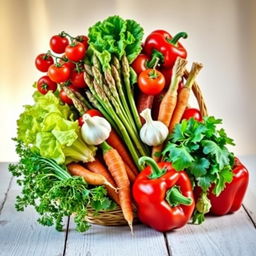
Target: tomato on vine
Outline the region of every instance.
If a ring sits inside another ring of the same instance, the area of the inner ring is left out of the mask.
[[[132,64],[132,68],[134,69],[138,76],[141,72],[146,71],[147,67],[146,65],[149,60],[149,58],[144,54],[139,54],[137,58],[134,60]]]
[[[55,35],[51,37],[50,42],[50,48],[51,48],[53,52],[60,54],[65,52],[65,49],[68,44],[69,46],[69,42],[68,38],[62,35]]]
[[[59,95],[60,98],[62,102],[68,104],[68,105],[72,105],[73,103],[72,99],[69,98],[63,89],[61,89]]]
[[[54,64],[50,66],[48,70],[48,75],[53,82],[58,83],[65,82],[69,79],[70,75],[70,68],[66,65],[56,64]]]
[[[69,60],[77,62],[83,59],[85,55],[86,51],[86,49],[83,43],[79,42],[74,42],[72,43],[66,47],[65,52],[65,54]]]
[[[160,93],[163,89],[165,85],[165,79],[162,73],[157,70],[153,69],[148,69],[140,73],[140,74],[138,78],[138,85],[141,91],[146,94],[149,95],[156,95]]]
[[[42,53],[43,54],[39,54],[36,58],[35,61],[35,65],[38,70],[42,72],[47,72],[49,67],[54,63],[53,57],[48,54]]]
[[[76,69],[75,69],[71,71],[70,81],[72,85],[78,88],[85,88],[87,86],[84,79],[84,73],[83,71],[79,71]]]
[[[83,44],[84,44],[86,50],[88,47],[88,37],[84,35],[81,35],[76,37],[76,41],[81,42]]]
[[[57,84],[50,79],[47,75],[42,77],[38,80],[37,85],[37,87],[38,91],[42,94],[46,94],[47,92],[51,90],[51,91],[55,92],[57,88]]]

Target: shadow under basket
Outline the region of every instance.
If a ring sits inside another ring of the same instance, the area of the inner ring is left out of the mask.
[[[89,208],[87,218],[86,218],[89,223],[100,225],[109,226],[118,226],[127,225],[127,221],[125,220],[121,209],[120,206],[117,206],[116,209],[107,211],[99,211],[96,215],[94,210]],[[196,99],[202,116],[207,116],[208,114],[206,105],[201,91],[199,85],[195,81],[192,88],[192,90],[194,95]],[[136,212],[136,208],[134,206],[133,214],[134,212],[134,219],[133,224],[135,224],[139,222]],[[185,70],[184,78],[187,79],[189,72]]]

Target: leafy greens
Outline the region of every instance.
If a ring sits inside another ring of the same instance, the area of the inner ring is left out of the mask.
[[[234,159],[234,155],[225,147],[229,144],[234,145],[233,140],[229,138],[223,129],[217,130],[217,125],[222,123],[222,121],[213,117],[205,117],[203,122],[196,121],[192,118],[188,120],[183,120],[181,123],[176,125],[165,148],[162,153],[166,161],[172,162],[174,168],[179,171],[185,169],[188,174],[194,183],[198,186],[205,192],[209,189],[212,184],[215,184],[213,191],[214,194],[218,196],[222,192],[225,187],[225,184],[231,182],[233,177],[232,170]]]
[[[86,231],[89,227],[86,217],[88,212],[88,207],[93,208],[96,212],[100,210],[114,209],[115,203],[108,198],[105,188],[101,186],[91,187],[86,183],[82,177],[72,177],[67,171],[65,165],[59,165],[52,159],[41,157],[37,152],[33,152],[21,142],[19,140],[15,149],[20,157],[20,161],[16,164],[10,164],[9,169],[12,174],[18,178],[17,182],[22,188],[22,195],[17,196],[16,207],[17,211],[23,211],[25,207],[32,205],[41,216],[37,221],[43,225],[48,226],[55,225],[55,228],[60,231],[63,229],[63,217],[68,216],[75,215],[74,219],[76,226],[76,230],[81,232]]]
[[[130,64],[135,59],[141,51],[142,47],[141,47],[143,35],[143,29],[136,21],[132,20],[125,20],[118,16],[111,16],[101,22],[97,22],[94,26],[90,27],[88,35],[89,39],[89,53],[92,52],[98,57],[104,69],[108,69],[111,58],[111,54],[115,55],[119,60],[124,55],[126,55]]]
[[[53,159],[58,163],[68,163],[72,161],[81,161],[85,162],[94,160],[94,156],[97,148],[93,146],[86,145],[82,139],[77,121],[73,121],[73,115],[68,105],[63,105],[57,97],[50,91],[45,95],[43,95],[36,91],[33,96],[35,103],[34,105],[26,105],[24,111],[20,116],[17,122],[18,129],[17,134],[17,139],[21,141],[27,146],[31,146],[32,150],[38,150],[41,156]]]

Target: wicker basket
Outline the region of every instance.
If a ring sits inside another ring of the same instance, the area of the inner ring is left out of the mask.
[[[94,209],[89,209],[88,212],[87,221],[93,224],[108,226],[116,226],[127,225],[127,223],[123,216],[121,208],[118,206],[115,210],[109,211],[101,211],[96,214],[93,210]],[[207,116],[208,114],[206,105],[201,91],[199,86],[196,81],[194,83],[192,89],[194,95],[198,103],[199,108],[202,115],[203,116]],[[133,222],[134,224],[138,222],[138,220],[136,212],[136,208],[134,206],[134,220]],[[184,75],[185,79],[187,79],[189,72],[187,71],[186,70]]]

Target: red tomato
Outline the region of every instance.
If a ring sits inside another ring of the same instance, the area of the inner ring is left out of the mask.
[[[133,62],[132,64],[132,68],[134,69],[138,76],[141,72],[142,72],[146,70],[147,69],[146,64],[148,60],[149,62],[149,58],[144,54],[140,54]]]
[[[87,86],[84,79],[84,72],[79,72],[75,69],[71,71],[70,81],[72,84],[74,86],[78,88],[85,88]]]
[[[76,39],[77,41],[82,43],[83,44],[84,44],[86,50],[88,47],[88,37],[84,35],[79,35],[81,36],[77,36]]]
[[[73,44],[71,44],[67,46],[65,50],[65,54],[69,60],[75,61],[76,62],[82,60],[84,58],[86,51],[84,44],[80,42],[76,42]]]
[[[65,52],[65,48],[69,45],[69,41],[66,37],[58,35],[55,35],[51,37],[50,42],[50,48],[51,48],[53,52],[58,53],[58,54],[63,53]]]
[[[68,104],[68,105],[72,105],[73,103],[73,102],[67,95],[63,89],[62,88],[59,94],[59,96],[62,102]]]
[[[86,110],[86,114],[89,114],[92,118],[94,116],[98,116],[103,117],[102,113],[96,109],[91,109],[87,111]]]
[[[37,83],[37,88],[40,93],[45,94],[49,91],[51,90],[51,91],[55,92],[57,88],[57,84],[52,81],[48,76],[44,76],[40,78]]]
[[[184,113],[182,119],[182,120],[184,119],[189,120],[190,118],[194,118],[196,120],[200,122],[203,120],[202,117],[202,116],[199,110],[195,108],[187,108]]]
[[[64,82],[68,80],[70,75],[70,68],[68,66],[64,65],[58,65],[54,64],[50,66],[48,70],[48,75],[53,82],[59,83]]]
[[[141,91],[146,94],[151,95],[156,95],[160,93],[163,89],[165,85],[165,79],[162,73],[154,69],[148,69],[140,73],[138,80],[138,85]]]
[[[103,116],[100,111],[99,111],[96,109],[91,109],[87,111],[86,110],[85,114],[89,114],[91,117],[96,116],[98,116],[103,117]],[[82,115],[78,120],[79,126],[82,126],[84,123]]]
[[[68,60],[68,58],[64,55],[63,54],[62,59],[59,60],[59,63],[67,66],[71,69],[69,70],[73,70],[76,66],[75,63],[72,62]]]
[[[54,63],[54,61],[52,57],[52,56],[42,53],[44,54],[40,54],[36,57],[35,61],[35,65],[38,70],[42,72],[47,72],[49,67]]]

